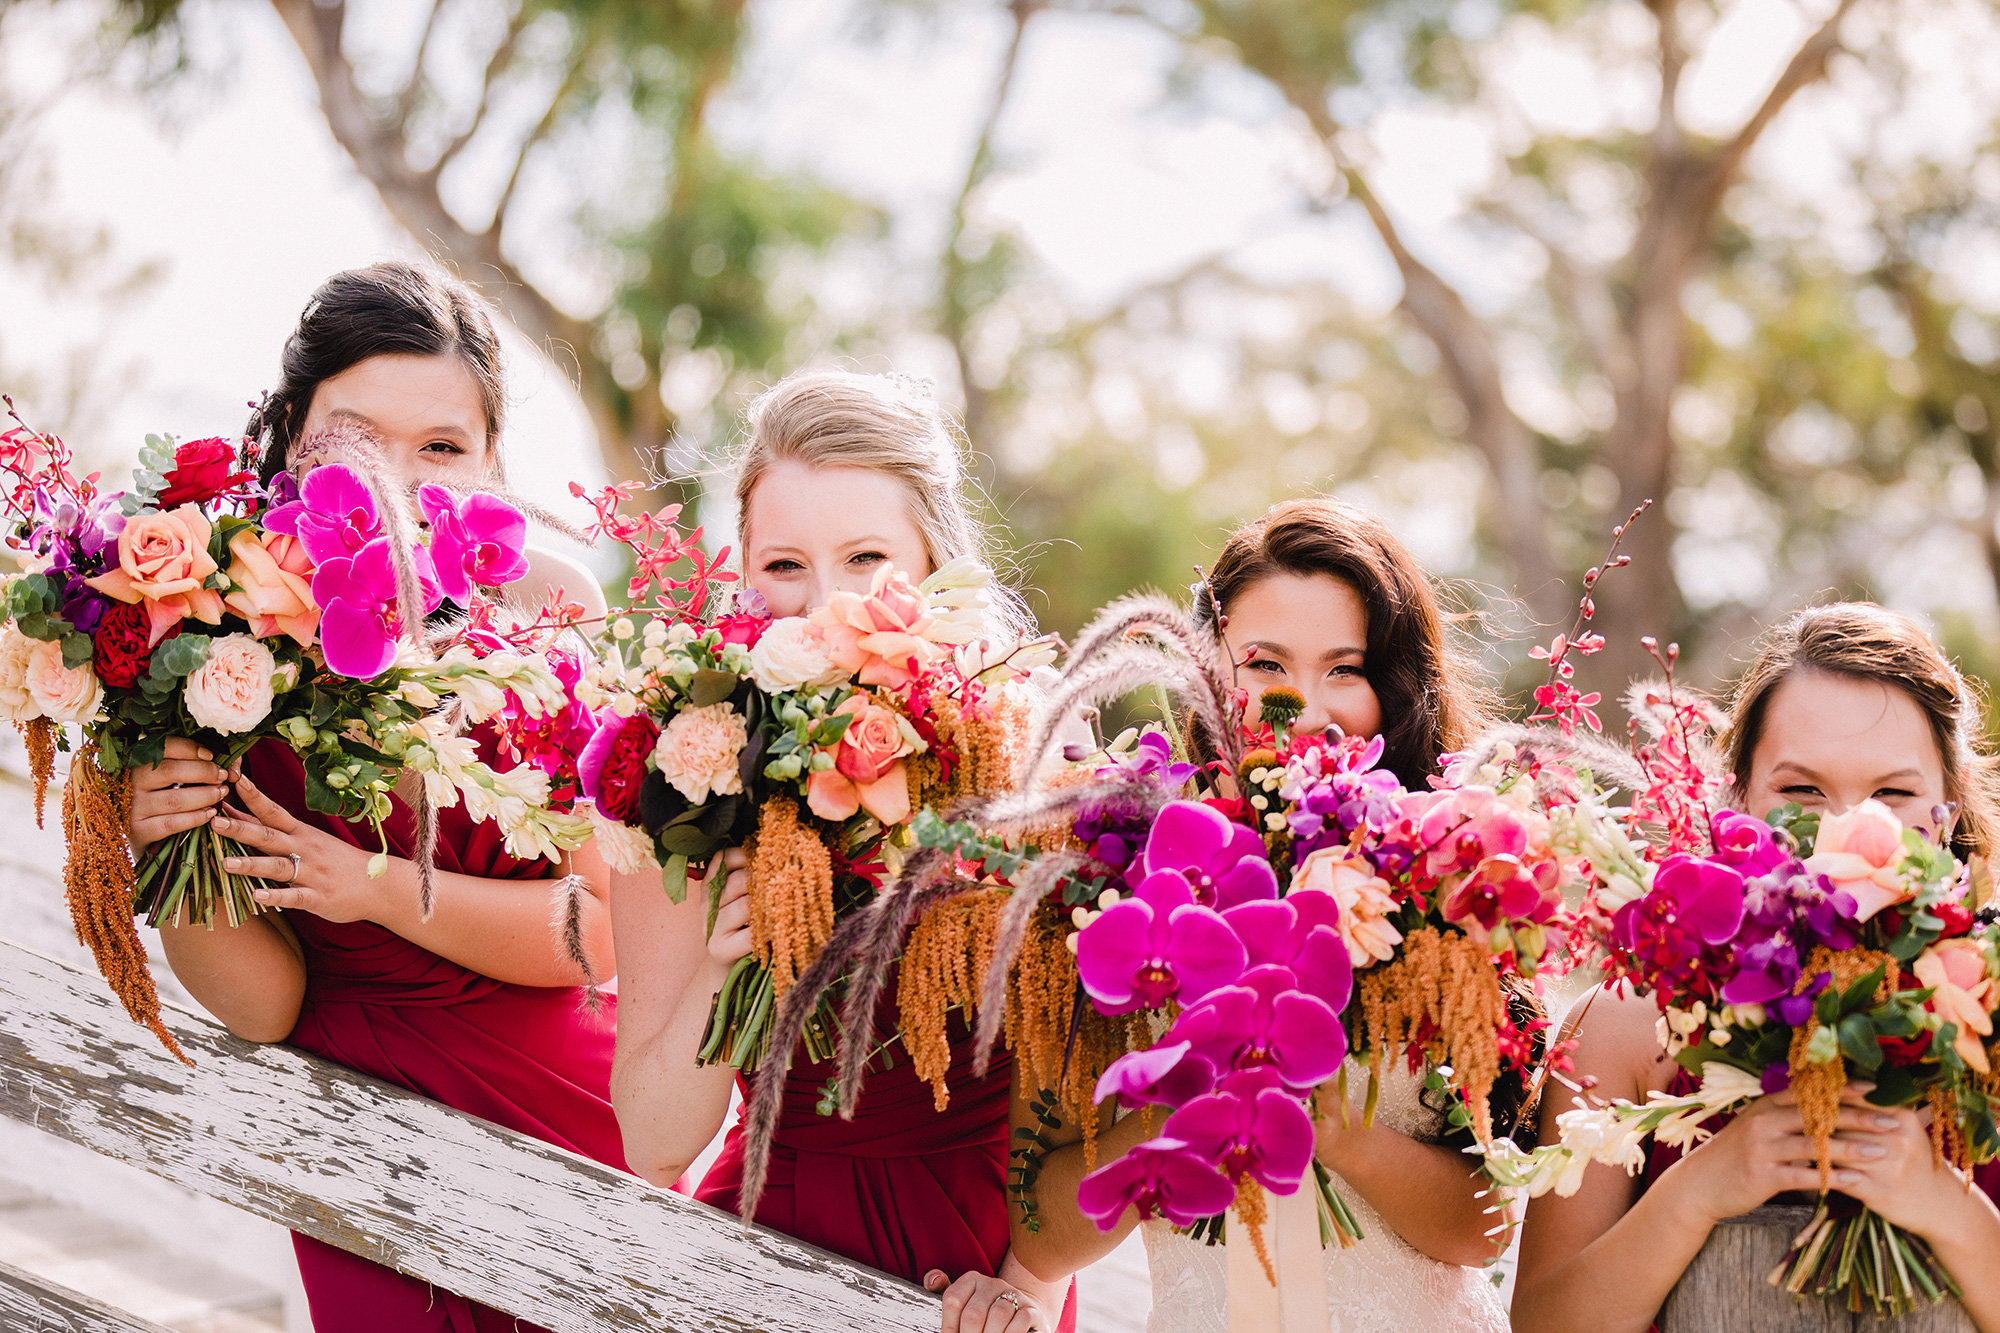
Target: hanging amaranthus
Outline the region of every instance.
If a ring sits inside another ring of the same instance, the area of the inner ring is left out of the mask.
[[[830,853],[819,835],[799,821],[797,805],[786,797],[775,797],[763,806],[749,859],[749,881],[753,950],[760,957],[768,948],[775,993],[782,997],[829,939],[833,929],[833,873]]]
[[[1465,934],[1426,928],[1410,933],[1398,958],[1357,975],[1356,982],[1370,1056],[1371,1080],[1378,1080],[1387,1054],[1418,1041],[1434,1064],[1450,1064],[1472,1115],[1474,1132],[1483,1143],[1492,1137],[1488,1097],[1500,1067],[1497,1031],[1505,1015],[1505,1002],[1496,970],[1489,965],[1479,946]]]
[[[56,724],[45,716],[25,722],[17,722],[17,728],[23,735],[30,765],[30,772],[33,783],[36,826],[43,827],[45,801],[48,787],[53,778],[57,730]]]
[[[1814,1141],[1823,1191],[1830,1188],[1830,1141],[1837,1127],[1841,1094],[1847,1082],[1847,1070],[1837,1042],[1833,1043],[1831,1058],[1817,1061],[1811,1058],[1812,1035],[1821,1027],[1816,1012],[1794,1031],[1790,1048],[1790,1088],[1796,1097],[1801,1122]],[[1815,948],[1795,987],[1795,993],[1804,994],[1820,974],[1831,973],[1831,989],[1844,993],[1847,987],[1881,967],[1884,979],[1876,995],[1896,993],[1900,978],[1900,965],[1888,954],[1861,947],[1835,952],[1822,945]]]
[[[917,1075],[932,1084],[936,1109],[942,1113],[950,1101],[946,1078],[952,1060],[946,1022],[953,1007],[975,1011],[1006,894],[1002,890],[974,890],[930,909],[918,923],[905,948],[899,976],[898,999],[902,1040]]]
[[[134,875],[126,829],[131,800],[129,775],[109,780],[99,767],[97,746],[87,744],[74,758],[64,790],[62,816],[68,854],[64,869],[65,893],[79,941],[91,950],[96,964],[131,1018],[149,1028],[177,1059],[192,1063],[162,1021],[157,991],[133,917]]]

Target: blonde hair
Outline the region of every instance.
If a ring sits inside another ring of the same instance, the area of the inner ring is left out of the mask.
[[[899,374],[864,374],[835,370],[812,370],[791,374],[753,400],[746,412],[747,442],[738,460],[735,488],[742,548],[748,549],[749,498],[771,465],[785,460],[816,468],[847,467],[877,471],[900,482],[908,497],[908,514],[919,533],[933,570],[966,555],[992,563],[988,534],[969,502],[958,431],[923,383]],[[1032,618],[1016,592],[996,586],[994,611],[1001,626],[1017,632],[1032,628]]]

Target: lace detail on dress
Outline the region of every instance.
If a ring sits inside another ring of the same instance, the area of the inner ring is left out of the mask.
[[[1510,1322],[1487,1271],[1442,1263],[1421,1254],[1396,1235],[1362,1197],[1336,1174],[1333,1183],[1360,1223],[1364,1238],[1351,1248],[1324,1251],[1333,1333],[1408,1333],[1417,1329],[1449,1329],[1466,1333],[1505,1333]],[[1205,1245],[1173,1230],[1164,1220],[1154,1219],[1141,1226],[1152,1278],[1153,1302],[1147,1333],[1226,1333],[1226,1282],[1223,1247]],[[1419,1140],[1436,1141],[1443,1116],[1425,1107],[1420,1100],[1421,1083],[1399,1060],[1384,1072],[1375,1121]],[[1350,1061],[1347,1070],[1351,1104],[1357,1120],[1365,1098],[1368,1071]]]

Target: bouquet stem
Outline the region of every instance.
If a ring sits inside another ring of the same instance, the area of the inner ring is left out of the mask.
[[[239,927],[245,919],[267,911],[250,895],[273,885],[263,878],[229,872],[223,868],[223,858],[257,854],[205,824],[173,835],[159,843],[137,872],[134,912],[154,927],[179,920],[187,924],[212,927],[219,907],[230,927]]]
[[[1794,1295],[1839,1300],[1851,1311],[1883,1316],[1903,1315],[1962,1292],[1922,1239],[1837,1195],[1821,1194],[1814,1214],[1767,1280]]]
[[[774,978],[766,961],[752,953],[733,964],[715,996],[696,1061],[703,1066],[724,1063],[743,1073],[755,1073],[768,1051],[771,1025],[777,1006]],[[823,998],[819,1008],[805,1026],[802,1042],[812,1062],[832,1060],[837,1048],[835,1020],[828,1002]]]

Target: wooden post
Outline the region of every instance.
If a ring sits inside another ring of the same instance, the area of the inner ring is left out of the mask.
[[[1766,1280],[1812,1215],[1812,1208],[1800,1206],[1766,1206],[1720,1222],[1667,1299],[1658,1322],[1660,1333],[1709,1333],[1726,1328],[1731,1333],[1909,1333],[1977,1333],[1962,1305],[1953,1299],[1894,1319],[1847,1311],[1844,1305],[1815,1298],[1795,1298]]]
[[[697,1333],[831,1333],[860,1328],[892,1333],[934,1333],[940,1319],[938,1299],[912,1285],[645,1183],[638,1178],[281,1046],[242,1043],[205,1018],[169,1006],[164,1019],[196,1064],[189,1070],[125,1017],[100,979],[0,939],[0,1113],[561,1333],[638,1329]]]
[[[103,1303],[0,1261],[0,1329],[25,1331],[29,1333],[172,1333],[166,1327],[125,1313]]]

